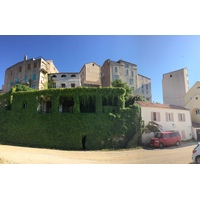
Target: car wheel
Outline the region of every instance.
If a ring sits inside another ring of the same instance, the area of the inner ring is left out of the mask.
[[[200,164],[200,156],[197,156],[195,160],[197,164]]]
[[[159,146],[161,148],[163,148],[164,145],[162,144],[164,143],[160,143]]]
[[[179,146],[180,144],[180,142],[178,140],[176,143],[176,146]]]

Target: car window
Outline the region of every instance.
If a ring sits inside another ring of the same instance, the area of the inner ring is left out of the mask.
[[[177,131],[175,134],[176,137],[179,137],[179,133]]]
[[[169,138],[169,134],[165,134],[164,133],[163,138]]]
[[[197,149],[199,147],[199,143],[198,145],[193,149]]]
[[[156,133],[155,138],[161,138],[163,134],[161,133]]]
[[[169,136],[170,138],[174,137],[174,133],[170,133]]]

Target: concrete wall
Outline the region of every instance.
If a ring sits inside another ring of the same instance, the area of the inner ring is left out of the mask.
[[[187,93],[189,89],[188,72],[187,68],[185,68],[180,70],[179,70],[164,74],[163,77],[162,83],[163,93],[163,102],[164,104],[168,104],[175,105],[184,106],[184,97],[186,93]]]

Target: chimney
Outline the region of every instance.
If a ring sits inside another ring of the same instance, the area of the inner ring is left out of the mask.
[[[24,55],[24,61],[27,60],[27,55]]]

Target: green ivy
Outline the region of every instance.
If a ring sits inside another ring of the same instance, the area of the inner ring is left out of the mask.
[[[140,109],[136,105],[131,108],[124,108],[124,96],[125,90],[122,88],[86,88],[78,87],[80,88],[58,89],[51,89],[39,91],[16,91],[16,88],[12,88],[10,92],[0,96],[0,101],[1,105],[0,110],[0,142],[6,144],[60,149],[77,150],[82,150],[82,137],[86,135],[86,149],[90,150],[110,148],[126,148],[130,140],[133,140],[134,137],[140,128]],[[72,113],[59,113],[59,106],[62,98],[73,100],[74,104]],[[38,113],[37,109],[41,101],[47,101],[50,99],[52,103],[51,110],[49,113]],[[91,113],[81,113],[80,107],[80,103],[83,99],[86,106],[90,101],[95,107],[95,112]],[[102,106],[102,100],[104,96],[108,97],[112,103],[112,105],[106,105]],[[9,104],[10,110],[6,109]],[[139,140],[135,140],[135,144]]]

